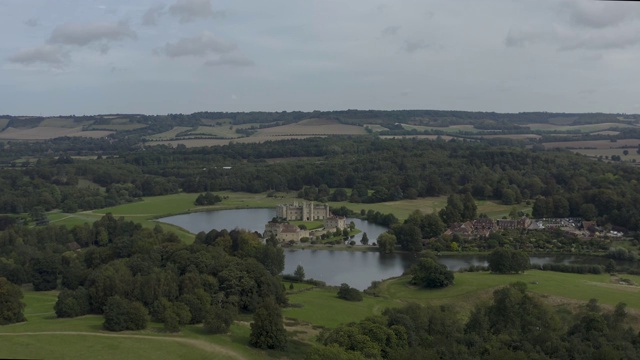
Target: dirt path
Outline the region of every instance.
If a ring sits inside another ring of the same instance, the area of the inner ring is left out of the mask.
[[[240,360],[246,360],[245,357],[227,348],[200,340],[181,338],[174,338],[155,336],[128,334],[113,334],[103,333],[81,332],[49,331],[47,332],[34,332],[12,333],[0,333],[0,336],[22,336],[45,335],[84,335],[91,336],[114,337],[131,338],[148,339],[177,342],[189,345],[211,353],[222,354]]]

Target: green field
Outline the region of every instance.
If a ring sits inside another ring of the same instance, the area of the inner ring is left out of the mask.
[[[177,134],[191,129],[191,127],[175,127],[170,130],[160,133],[148,136],[144,139],[151,140],[170,140],[175,138]]]
[[[398,306],[411,302],[423,304],[455,304],[463,315],[468,314],[476,303],[490,300],[492,292],[497,288],[518,281],[526,282],[530,291],[536,293],[553,305],[565,303],[583,303],[594,297],[602,304],[613,306],[620,302],[626,303],[630,309],[640,310],[640,286],[620,285],[615,282],[616,278],[607,274],[597,275],[572,274],[531,270],[524,274],[498,275],[485,272],[467,273],[455,273],[455,286],[434,290],[417,288],[409,284],[409,276],[385,280],[381,286],[381,297],[365,296],[363,302],[349,302],[336,298],[337,290],[332,288],[318,288],[308,291],[289,295],[289,302],[303,307],[288,308],[283,311],[284,316],[324,327],[332,327],[353,321],[358,321],[368,316],[379,314],[385,307]],[[636,284],[640,284],[640,276],[622,275],[623,278],[630,279]]]
[[[114,333],[102,330],[103,317],[91,315],[70,319],[56,319],[53,307],[58,296],[56,291],[36,292],[26,289],[24,301],[27,305],[25,313],[28,322],[0,327],[0,358],[82,359],[131,359],[152,358],[160,360],[165,359],[260,359],[269,358],[265,352],[248,347],[249,327],[243,323],[238,323],[233,326],[229,334],[212,336],[204,333],[200,325],[187,326],[178,334],[168,334],[162,331],[162,324],[150,323],[149,328],[143,331]]]
[[[149,126],[145,124],[131,123],[127,123],[125,124],[106,124],[102,125],[96,124],[90,126],[87,130],[99,130],[120,131],[126,131],[138,129],[143,128]]]
[[[571,151],[573,152],[585,155],[591,157],[595,158],[602,157],[604,161],[610,160],[611,156],[616,155],[621,156],[621,161],[626,162],[634,162],[632,161],[640,162],[640,154],[636,153],[637,148],[622,149],[619,148],[615,149],[576,149]],[[628,150],[628,155],[624,155],[623,151]]]
[[[50,127],[71,128],[75,128],[92,124],[94,121],[79,121],[77,122],[70,118],[47,118],[42,121],[39,126],[44,127]]]
[[[611,128],[621,128],[636,127],[633,125],[618,123],[601,123],[597,124],[577,125],[565,125],[543,124],[535,123],[537,124],[529,124],[523,125],[528,127],[532,130],[547,131],[578,131],[584,133],[588,133],[602,131]]]

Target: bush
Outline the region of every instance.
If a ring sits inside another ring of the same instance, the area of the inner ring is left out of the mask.
[[[351,288],[348,284],[344,283],[342,284],[341,284],[340,288],[337,294],[338,298],[340,298],[349,301],[362,301],[363,299],[362,295],[360,291],[354,288]]]
[[[204,329],[207,333],[214,334],[223,334],[228,332],[234,320],[233,317],[233,312],[229,309],[217,306],[213,306],[210,312],[205,316],[204,323]]]
[[[129,301],[118,296],[113,296],[108,299],[104,311],[104,321],[103,326],[106,330],[113,331],[136,330],[144,329],[147,327],[148,317],[148,311],[141,303]]]
[[[453,284],[454,280],[454,275],[452,271],[448,270],[446,266],[438,263],[430,258],[424,258],[419,260],[419,262],[411,267],[410,272],[413,276],[410,282],[412,284],[427,288],[439,288],[446,287]]]
[[[598,265],[584,265],[562,264],[551,264],[549,263],[541,265],[541,269],[545,271],[552,271],[566,273],[589,274],[602,274],[603,270],[602,266]]]
[[[59,293],[58,298],[54,306],[54,309],[57,317],[62,318],[70,318],[85,315],[90,312],[89,292],[83,287],[79,287],[75,290],[64,290]]]

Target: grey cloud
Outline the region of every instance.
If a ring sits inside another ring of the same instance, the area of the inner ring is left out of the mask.
[[[579,36],[573,39],[564,39],[560,45],[559,50],[575,50],[579,49],[596,50],[624,49],[636,45],[640,43],[640,35],[633,33],[610,33],[599,33],[583,36]]]
[[[54,29],[48,41],[50,44],[59,44],[85,46],[94,42],[109,41],[119,41],[128,38],[134,39],[137,37],[135,31],[133,31],[127,23],[121,22],[117,23],[106,23],[64,24],[59,26]]]
[[[169,57],[174,57],[191,56],[202,57],[211,53],[216,54],[223,54],[228,53],[236,49],[236,45],[231,43],[226,42],[218,38],[211,33],[206,31],[195,37],[183,38],[173,43],[167,43],[161,48],[156,50],[157,53],[163,54]]]
[[[180,23],[186,23],[195,21],[201,19],[220,17],[226,15],[221,11],[213,11],[210,0],[177,0],[177,2],[169,7],[169,12],[170,14],[179,18]]]
[[[617,31],[614,29],[606,30],[584,31],[561,31],[557,30],[544,32],[536,31],[518,31],[510,30],[505,40],[506,47],[522,47],[539,43],[556,46],[558,50],[567,51],[582,49],[591,50],[624,49],[636,45],[640,43],[640,35],[633,31]]]
[[[393,25],[394,26],[389,26],[383,29],[381,33],[382,36],[395,36],[401,28],[401,26]]]
[[[165,8],[165,4],[155,4],[148,9],[145,13],[142,18],[142,25],[147,26],[153,26],[157,25],[158,19],[163,13]]]
[[[568,14],[568,19],[571,24],[583,27],[599,29],[609,27],[616,26],[636,16],[629,8],[620,4],[591,1],[585,1],[573,0],[571,1],[563,2],[561,6]]]
[[[204,65],[209,66],[228,66],[241,67],[252,66],[256,64],[250,59],[240,55],[229,55],[223,54],[217,59],[205,61]]]
[[[32,27],[36,27],[40,24],[39,23],[38,19],[34,18],[32,18],[25,20],[24,23],[27,26]]]
[[[45,45],[47,44],[36,47],[22,50],[8,58],[10,62],[23,64],[24,65],[28,65],[38,63],[43,63],[60,67],[67,61],[68,53],[58,45]]]
[[[504,42],[507,47],[520,47],[543,41],[549,38],[548,34],[544,33],[545,32],[530,31],[514,30],[510,29]]]
[[[402,49],[408,53],[414,53],[417,51],[425,49],[429,47],[429,44],[425,43],[425,41],[423,40],[405,40],[405,42],[402,48]]]

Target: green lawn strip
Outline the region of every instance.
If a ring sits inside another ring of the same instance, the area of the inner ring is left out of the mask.
[[[237,359],[237,358],[214,353],[197,348],[190,344],[161,339],[148,339],[89,335],[81,334],[31,334],[27,335],[20,335],[0,336],[2,343],[0,350],[0,357],[5,358],[73,359],[130,359],[134,360],[141,359]]]
[[[318,229],[324,227],[324,222],[322,221],[289,221],[289,223],[297,226],[304,225],[305,225],[308,230],[313,230]]]
[[[341,324],[360,320],[372,315],[380,313],[384,308],[395,305],[401,304],[389,299],[365,296],[363,302],[351,302],[337,298],[337,289],[333,288],[317,288],[312,290],[289,295],[289,302],[294,306],[283,309],[283,316],[310,323],[316,325],[333,328]]]

